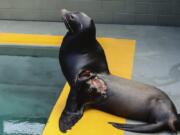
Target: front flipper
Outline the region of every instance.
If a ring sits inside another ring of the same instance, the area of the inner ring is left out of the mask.
[[[68,97],[66,105],[64,110],[63,111],[59,120],[59,127],[62,132],[66,132],[67,130],[71,129],[72,126],[77,123],[78,120],[80,120],[83,114],[84,109],[84,105],[79,101],[77,99],[77,90],[75,89],[71,89],[69,94]]]
[[[61,115],[61,117],[59,121],[59,127],[62,132],[66,132],[67,130],[71,129],[71,127],[75,124],[76,124],[77,121],[82,117],[82,113],[78,112],[74,113],[76,112],[66,112],[65,109]]]

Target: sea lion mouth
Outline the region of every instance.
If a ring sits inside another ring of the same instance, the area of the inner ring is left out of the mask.
[[[69,22],[69,15],[67,15],[71,12],[65,9],[62,9],[61,12],[61,17],[67,29],[71,32],[73,32],[73,30]]]

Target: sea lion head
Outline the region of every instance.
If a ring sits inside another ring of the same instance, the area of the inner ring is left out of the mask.
[[[95,33],[95,25],[93,21],[89,16],[82,12],[74,11],[69,11],[65,9],[62,9],[61,12],[61,16],[64,23],[69,32],[73,34],[84,32],[86,31],[93,32],[94,35]]]

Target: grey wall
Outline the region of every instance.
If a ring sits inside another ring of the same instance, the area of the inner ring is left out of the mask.
[[[98,23],[109,23],[132,24],[141,24],[164,25],[180,25],[180,0],[0,0],[0,19],[4,19],[27,20],[32,20],[55,21],[60,21],[60,12],[59,12],[61,8],[66,8],[72,10],[78,10],[86,12],[89,15]]]

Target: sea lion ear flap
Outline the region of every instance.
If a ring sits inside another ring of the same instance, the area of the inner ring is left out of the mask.
[[[91,27],[91,37],[93,34],[95,38],[96,36],[96,29],[95,24],[93,20],[92,19],[90,23]]]

